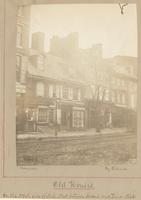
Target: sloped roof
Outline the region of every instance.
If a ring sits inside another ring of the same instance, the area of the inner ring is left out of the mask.
[[[60,81],[65,81],[78,82],[80,84],[85,84],[85,82],[78,74],[77,69],[73,69],[71,65],[63,60],[63,59],[50,54],[46,54],[45,57],[45,62],[44,69],[42,70],[35,66],[34,65],[32,62],[32,61],[29,60],[28,67],[28,74],[34,76],[46,78],[53,79]]]

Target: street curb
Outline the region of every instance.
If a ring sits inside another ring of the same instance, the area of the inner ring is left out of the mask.
[[[43,139],[47,139],[51,140],[56,139],[56,140],[58,139],[77,138],[75,139],[81,138],[85,138],[86,136],[86,138],[95,136],[99,136],[108,135],[106,136],[117,134],[125,134],[129,132],[125,131],[123,132],[119,131],[121,132],[111,133],[99,133],[95,134],[83,135],[74,135],[70,136],[72,135],[66,136],[62,136],[64,135],[58,136],[49,136],[41,137],[43,136],[36,137],[38,136],[34,137],[35,136],[21,138],[17,138],[17,140],[26,140],[35,139],[39,140]],[[133,133],[129,133],[131,134],[126,134],[129,135],[136,135]]]

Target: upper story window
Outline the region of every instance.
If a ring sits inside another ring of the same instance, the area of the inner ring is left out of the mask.
[[[60,85],[56,85],[56,97],[59,98],[61,97],[61,89]]]
[[[23,27],[19,25],[17,27],[17,39],[16,43],[17,47],[22,47],[22,37]]]
[[[70,100],[74,99],[73,98],[73,88],[69,88],[68,95]]]
[[[37,61],[37,66],[39,70],[44,70],[44,57],[45,56],[42,55],[38,56]]]
[[[80,102],[81,98],[81,91],[82,90],[78,89],[78,99]]]
[[[64,86],[63,89],[63,97],[64,99],[68,99],[68,87]]]
[[[53,98],[54,93],[54,89],[53,85],[49,85],[49,97],[52,98]]]
[[[81,96],[81,92],[79,88],[74,88],[73,95],[73,99],[75,100],[79,100],[80,102]]]
[[[36,89],[36,93],[38,97],[44,97],[45,92],[45,88],[44,83],[40,82],[37,82]]]

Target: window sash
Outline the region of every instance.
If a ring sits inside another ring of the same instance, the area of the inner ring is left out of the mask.
[[[76,128],[83,128],[84,126],[84,111],[73,111],[73,127]]]
[[[38,122],[49,122],[49,110],[45,108],[39,108],[38,113]]]

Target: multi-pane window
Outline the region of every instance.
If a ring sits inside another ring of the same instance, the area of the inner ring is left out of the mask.
[[[75,100],[79,100],[80,102],[81,96],[81,90],[78,88],[74,88],[73,93],[73,99]]]
[[[73,111],[73,127],[76,128],[83,128],[84,126],[84,111]]]
[[[36,92],[37,96],[42,97],[44,97],[45,90],[44,83],[40,82],[37,82],[36,88]]]
[[[22,37],[23,27],[19,25],[17,27],[17,39],[16,44],[17,42],[17,47],[22,47]]]
[[[63,97],[64,99],[68,99],[68,87],[64,86],[63,89]]]
[[[69,100],[72,100],[73,98],[73,88],[69,88]]]
[[[30,121],[35,121],[36,119],[36,112],[34,108],[28,108],[27,111],[27,120]]]
[[[49,115],[49,123],[53,124],[55,121],[55,110],[51,109],[50,108]]]
[[[49,110],[45,108],[39,108],[38,113],[38,122],[47,122],[48,124],[49,118]]]

